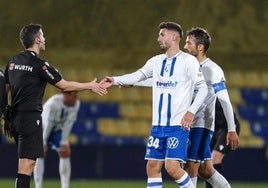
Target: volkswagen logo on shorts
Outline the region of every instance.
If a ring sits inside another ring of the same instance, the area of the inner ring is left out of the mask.
[[[167,142],[168,148],[173,149],[177,147],[178,147],[179,143],[179,140],[175,137],[172,137],[168,138]]]

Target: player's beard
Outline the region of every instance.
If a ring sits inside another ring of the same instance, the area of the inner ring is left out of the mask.
[[[170,47],[170,44],[167,42],[163,43],[159,43],[160,47],[160,49],[162,52],[166,52]]]
[[[166,45],[160,44],[160,49],[162,52],[166,52],[168,49],[168,47]]]
[[[184,49],[185,52],[194,56],[197,57],[198,53],[198,52],[194,50],[190,51],[188,49]]]
[[[188,53],[196,57],[198,56],[198,52],[197,51],[193,51]]]

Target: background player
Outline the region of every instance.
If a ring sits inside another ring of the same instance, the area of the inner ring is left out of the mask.
[[[211,38],[209,34],[205,29],[196,27],[198,28],[193,28],[187,31],[186,38],[185,50],[196,57],[200,64],[200,68],[205,78],[209,91],[204,103],[197,112],[195,116],[194,122],[190,130],[189,139],[188,158],[185,167],[195,185],[196,185],[198,175],[207,181],[215,187],[220,188],[229,188],[230,186],[227,180],[217,171],[213,168],[210,145],[211,138],[214,130],[215,112],[215,105],[216,97],[218,97],[219,101],[222,105],[224,113],[228,123],[228,132],[226,138],[226,144],[230,146],[234,151],[238,146],[238,137],[236,133],[232,106],[229,97],[227,89],[225,85],[225,78],[222,69],[214,62],[206,56],[206,52],[210,46]]]
[[[51,97],[47,100],[43,106],[42,121],[43,119],[43,131],[44,153],[46,154],[48,148],[54,149],[58,152],[59,158],[59,171],[61,182],[61,188],[69,188],[70,176],[71,176],[70,147],[68,140],[69,135],[73,125],[76,120],[78,111],[80,106],[80,102],[78,98],[77,92],[64,92],[61,94],[57,94]],[[44,171],[44,158],[37,158],[36,165],[34,171],[35,188],[42,188]]]

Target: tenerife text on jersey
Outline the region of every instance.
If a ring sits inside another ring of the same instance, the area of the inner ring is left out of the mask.
[[[176,88],[176,87],[178,83],[177,81],[165,81],[167,82],[160,81],[156,81],[156,87],[163,88],[172,89]]]

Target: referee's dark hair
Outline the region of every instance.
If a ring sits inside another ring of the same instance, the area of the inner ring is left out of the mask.
[[[31,24],[24,26],[21,30],[19,34],[20,38],[20,40],[25,49],[26,49],[32,46],[34,41],[37,36],[39,36],[40,29],[42,29],[42,25],[40,24],[35,24],[31,23]]]

